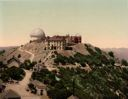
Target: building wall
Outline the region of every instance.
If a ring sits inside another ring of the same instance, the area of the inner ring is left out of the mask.
[[[68,47],[66,46],[71,45],[81,43],[82,39],[81,36],[72,36],[66,35],[68,36],[60,36],[46,37],[46,39],[44,41],[45,45],[45,49],[48,50],[62,50],[66,48],[64,47]],[[58,39],[59,37],[59,41]],[[64,40],[61,40],[62,39]]]
[[[45,95],[46,97],[47,93],[46,89],[40,89],[36,88],[37,92],[37,95]]]
[[[46,48],[46,49],[55,50],[63,50],[65,48],[66,44],[66,42],[64,41],[47,41],[45,42]]]
[[[70,36],[69,39],[69,43],[77,43],[75,44],[80,43],[81,43],[81,36]]]
[[[8,65],[9,68],[13,66],[18,67],[19,67],[19,64],[15,61],[14,61],[9,64]]]

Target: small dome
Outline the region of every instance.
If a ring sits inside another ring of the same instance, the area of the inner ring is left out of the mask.
[[[31,34],[30,35],[31,37],[40,38],[45,38],[45,34],[43,30],[39,28],[34,30],[33,30]]]

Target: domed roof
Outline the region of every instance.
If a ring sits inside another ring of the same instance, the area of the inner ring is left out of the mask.
[[[41,28],[36,28],[38,29],[33,30],[31,34],[30,35],[31,37],[44,38],[45,37],[45,33],[44,32]]]

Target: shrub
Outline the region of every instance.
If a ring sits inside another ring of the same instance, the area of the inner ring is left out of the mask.
[[[32,62],[29,60],[25,60],[24,63],[23,62],[20,66],[20,68],[23,68],[29,70],[33,68],[37,63],[38,62]]]
[[[28,86],[32,93],[36,94],[37,93],[37,89],[35,87],[32,83],[29,83]]]
[[[124,59],[122,59],[121,62],[122,65],[127,66],[128,66],[128,62]]]
[[[100,54],[102,54],[102,52],[100,48],[96,47],[95,46],[95,50]]]
[[[40,58],[39,63],[41,63],[42,62]]]
[[[53,58],[55,58],[55,55],[50,56]]]
[[[114,54],[111,50],[109,53],[108,51],[109,56],[113,57],[114,59]]]
[[[87,47],[88,52],[92,55],[95,55],[97,53],[93,51],[94,50],[89,47]]]
[[[113,66],[109,65],[111,66],[105,66],[101,68],[98,68],[94,67],[93,71],[92,71],[88,73],[83,70],[79,68],[58,68],[59,70],[59,79],[61,80],[57,81],[55,79],[56,73],[50,72],[46,69],[39,72],[34,72],[33,78],[34,76],[36,79],[37,80],[49,82],[45,84],[47,84],[49,90],[48,91],[48,95],[53,99],[65,99],[74,93],[77,96],[81,99],[85,99],[85,97],[96,98],[98,98],[97,99],[101,97],[106,98],[115,97],[119,97],[115,94],[116,90],[120,90],[122,92],[120,93],[125,93],[124,95],[126,95],[128,89],[127,88],[128,71],[126,68],[124,69],[117,68]],[[75,79],[75,80],[72,79],[76,78]],[[73,90],[74,87],[74,92]]]
[[[114,66],[115,62],[115,60],[113,59],[108,60],[110,61],[110,64]]]
[[[5,52],[5,50],[1,50],[0,53],[0,55],[3,55]]]
[[[64,64],[68,63],[68,58],[59,54],[57,54],[57,56],[54,60],[55,63],[57,64],[61,63],[62,65],[66,65]]]
[[[17,80],[22,80],[24,75],[25,75],[25,74],[24,70],[16,67],[10,67],[12,68],[8,68],[7,72],[12,79]]]
[[[3,71],[1,74],[1,79],[4,81],[8,81],[9,79],[10,78],[14,80],[18,80],[18,81],[22,80],[25,75],[25,73],[23,69],[19,68],[12,66],[14,67],[8,68],[6,69],[8,70]]]
[[[21,54],[20,55],[19,53],[18,58],[21,58]]]

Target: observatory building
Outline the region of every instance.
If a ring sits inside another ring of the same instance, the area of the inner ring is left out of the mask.
[[[45,34],[43,30],[39,28],[37,29],[35,29],[30,35],[31,38],[35,38],[35,40],[44,40],[45,38]]]
[[[44,42],[46,51],[47,49],[50,50],[64,50],[66,47],[80,43],[81,43],[82,39],[81,36],[73,36],[67,35],[65,36],[55,35],[51,37],[50,36],[46,36],[45,32],[41,29],[40,28],[36,29],[30,34],[30,37],[34,38],[33,42]]]

